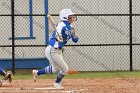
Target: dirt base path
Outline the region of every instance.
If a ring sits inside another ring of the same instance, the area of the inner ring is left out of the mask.
[[[37,83],[32,80],[26,79],[20,80],[13,80],[11,85],[6,81],[4,81],[2,86],[0,88],[0,93],[140,93],[140,78],[96,78],[94,79],[63,79],[62,86],[63,84],[64,89],[62,90],[58,90],[53,88],[53,84],[54,80],[52,79],[38,79]]]

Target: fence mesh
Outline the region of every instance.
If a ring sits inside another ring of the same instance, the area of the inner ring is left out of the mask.
[[[140,49],[139,46],[140,44],[139,31],[140,1],[138,0],[132,0],[132,7],[130,7],[130,1],[128,0],[73,0],[69,1],[65,0],[49,0],[14,0],[14,15],[12,15],[11,6],[11,0],[0,0],[0,30],[1,34],[0,45],[0,65],[4,68],[13,68],[13,62],[15,62],[14,68],[18,69],[19,68],[42,68],[48,65],[49,63],[44,54],[49,38],[52,34],[53,29],[47,19],[46,13],[52,14],[54,19],[57,24],[60,20],[58,15],[60,11],[65,8],[71,8],[77,15],[78,20],[72,24],[75,28],[78,34],[79,38],[79,42],[75,44],[71,41],[65,46],[64,58],[68,65],[70,69],[74,69],[80,71],[107,71],[126,70],[130,70],[130,63],[133,62],[133,70],[139,70],[139,53]],[[14,24],[14,45],[12,39],[12,24]],[[131,25],[129,21],[132,16],[132,23]],[[15,59],[12,57],[14,51],[15,55]],[[132,14],[130,14],[130,9],[132,9]],[[14,21],[11,21],[12,17],[14,17]],[[132,45],[132,51],[129,49]],[[13,46],[15,51],[12,50]],[[130,29],[132,25],[132,31]],[[132,37],[132,43],[130,42]],[[132,57],[131,59],[131,51],[132,53]]]

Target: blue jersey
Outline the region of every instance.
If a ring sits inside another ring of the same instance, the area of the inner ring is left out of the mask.
[[[78,37],[74,38],[74,35],[71,33],[72,27],[71,27],[69,22],[67,21],[62,21],[64,22],[60,22],[57,27],[57,32],[58,30],[59,35],[61,35],[63,39],[63,42],[58,42],[56,39],[57,34],[56,31],[53,31],[52,37],[50,38],[49,45],[51,45],[53,47],[61,49],[67,42],[71,37],[72,39],[72,41],[76,43],[78,42]]]

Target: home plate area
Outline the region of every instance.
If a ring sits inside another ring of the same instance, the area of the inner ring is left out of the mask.
[[[11,84],[10,83],[6,83],[4,82],[0,88],[0,93],[87,93],[85,92],[89,89],[82,87],[84,85],[77,86],[77,84],[79,85],[78,83],[75,84],[73,80],[71,81],[72,80],[67,80],[69,81],[68,83],[66,79],[64,79],[62,84],[64,88],[58,89],[54,88],[53,85],[54,80],[50,79],[40,79],[36,82],[35,82],[32,80],[24,79],[20,79],[22,80],[13,80]]]
[[[59,89],[59,90],[53,87],[54,79],[39,79],[37,80],[39,81],[35,82],[31,79],[26,79],[14,80],[13,79],[12,84],[5,84],[5,81],[3,84],[0,88],[0,93],[140,93],[140,78],[96,78],[92,79],[64,79],[62,83],[64,89]]]

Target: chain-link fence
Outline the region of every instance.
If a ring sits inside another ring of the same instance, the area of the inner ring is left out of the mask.
[[[49,63],[45,56],[44,52],[45,48],[48,43],[49,37],[51,36],[53,29],[49,23],[47,17],[48,13],[52,15],[56,22],[60,22],[58,15],[60,11],[65,8],[69,8],[73,10],[76,14],[78,19],[73,25],[78,33],[79,38],[79,42],[75,44],[71,41],[65,46],[64,58],[68,65],[70,69],[74,69],[80,71],[105,71],[128,70],[140,70],[140,64],[139,62],[140,58],[139,53],[140,49],[139,27],[140,5],[139,7],[140,1],[138,0],[69,0],[71,1],[63,0],[18,0],[0,0],[0,18],[1,22],[0,27],[1,37],[0,42],[0,65],[4,68],[12,68],[14,72],[15,69],[24,68],[42,68],[50,64]]]

